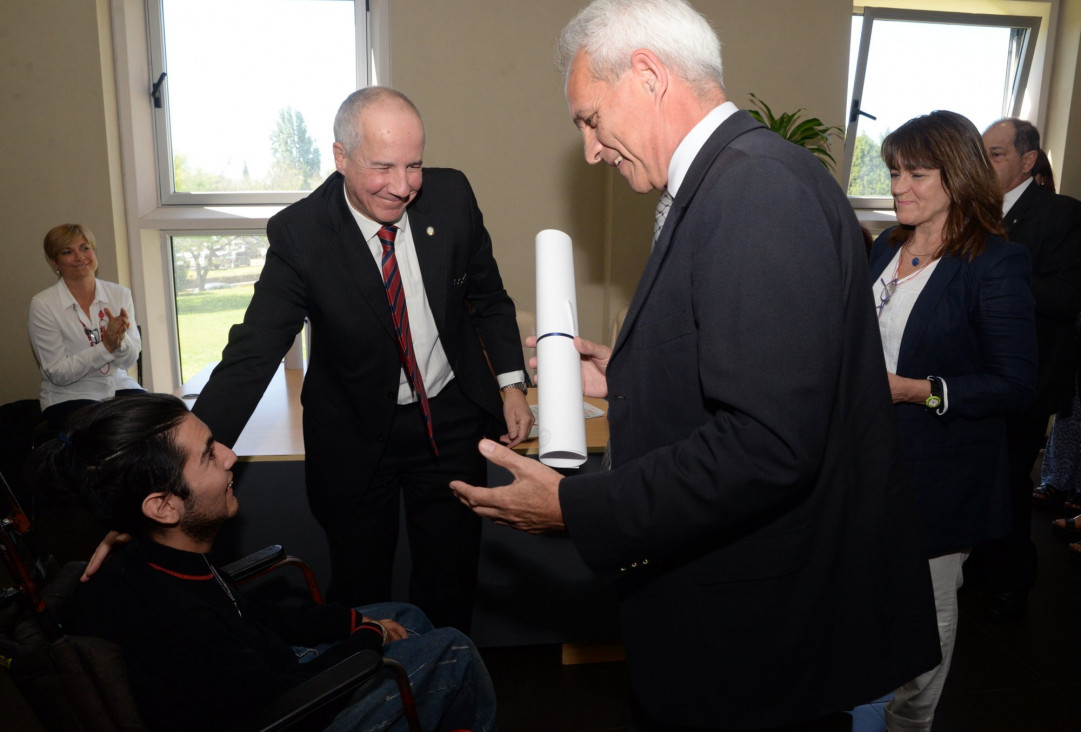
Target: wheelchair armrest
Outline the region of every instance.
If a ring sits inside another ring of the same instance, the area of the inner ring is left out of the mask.
[[[352,655],[288,691],[259,713],[253,723],[252,728],[264,732],[274,732],[287,729],[324,706],[354,691],[384,669],[383,658],[374,650],[365,650]]]
[[[315,603],[323,605],[323,598],[314,571],[306,562],[292,555],[287,555],[281,545],[272,545],[222,567],[223,571],[239,586],[254,580],[263,575],[280,567],[293,566],[302,573],[310,596]]]
[[[246,580],[258,575],[270,568],[277,562],[286,556],[282,546],[275,544],[266,547],[247,556],[223,566],[222,570],[238,584],[242,583]]]

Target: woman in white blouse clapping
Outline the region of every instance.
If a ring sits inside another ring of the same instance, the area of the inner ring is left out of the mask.
[[[69,416],[84,405],[117,395],[143,391],[138,382],[126,372],[137,364],[141,348],[131,292],[121,285],[96,279],[96,245],[93,234],[81,224],[62,224],[50,230],[44,238],[44,255],[59,279],[55,285],[35,295],[30,304],[29,329],[32,346],[42,374],[39,398],[43,416],[53,431],[60,431]]]

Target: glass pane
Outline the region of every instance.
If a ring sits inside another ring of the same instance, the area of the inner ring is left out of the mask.
[[[1007,28],[875,19],[873,25],[860,109],[878,119],[860,118],[853,156],[848,195],[889,197],[889,175],[880,157],[881,142],[887,134],[911,118],[939,109],[951,110],[967,116],[980,131],[1002,116],[1009,61],[1011,29]]]
[[[209,364],[219,361],[231,326],[242,321],[263,264],[268,245],[267,236],[254,234],[227,234],[199,236],[173,236],[171,240],[174,275],[182,381],[185,382]]]
[[[175,192],[310,191],[332,171],[333,117],[341,100],[358,87],[354,3],[350,0],[164,0],[163,7],[169,120]]]

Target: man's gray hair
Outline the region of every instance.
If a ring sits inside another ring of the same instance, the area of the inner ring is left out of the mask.
[[[565,27],[559,38],[556,55],[557,66],[567,82],[571,64],[581,49],[590,55],[590,70],[595,78],[607,82],[615,82],[629,67],[631,54],[638,49],[648,49],[655,53],[666,66],[701,93],[723,85],[721,44],[710,23],[684,0],[594,0]]]
[[[390,87],[378,86],[370,86],[358,90],[349,95],[341,104],[335,118],[333,129],[335,142],[341,143],[347,155],[351,155],[361,143],[362,131],[359,121],[361,114],[371,105],[390,99],[401,101],[415,112],[418,119],[422,119],[418,108],[406,95]]]

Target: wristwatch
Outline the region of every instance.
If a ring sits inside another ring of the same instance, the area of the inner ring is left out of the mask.
[[[525,395],[528,391],[528,385],[524,382],[515,382],[501,387],[501,390],[506,390],[511,388],[520,390]]]
[[[938,377],[932,376],[926,377],[930,383],[931,393],[929,397],[925,400],[925,406],[929,409],[935,410],[942,406],[943,396],[942,382]]]

